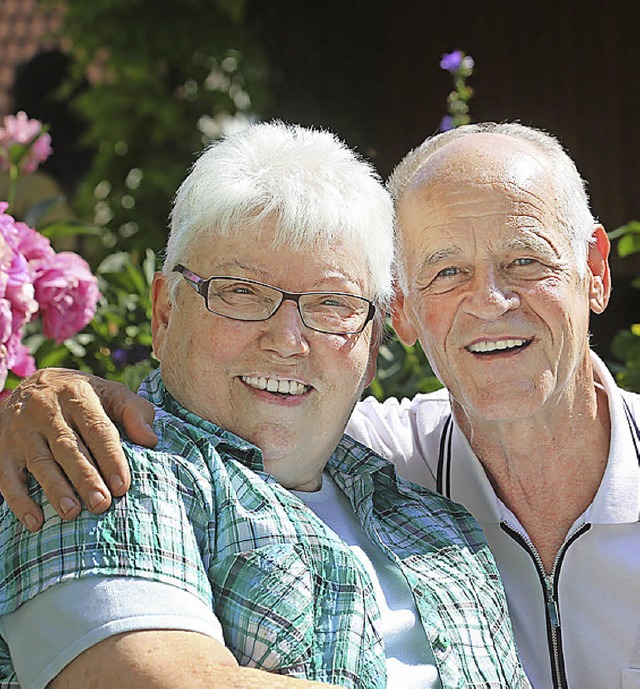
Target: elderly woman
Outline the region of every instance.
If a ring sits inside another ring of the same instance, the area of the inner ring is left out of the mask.
[[[350,413],[374,373],[376,350],[391,289],[393,213],[390,200],[371,168],[329,134],[276,124],[258,124],[211,146],[198,161],[177,194],[163,272],[153,282],[153,344],[161,367],[143,383],[142,392],[156,407],[157,446],[152,450],[122,441],[132,472],[132,489],[101,516],[85,512],[75,521],[62,521],[45,501],[43,530],[31,534],[4,507],[1,514],[0,627],[21,687],[283,687],[326,683],[350,688],[525,687],[497,571],[479,527],[461,507],[397,477],[390,464],[342,433]],[[2,680],[10,681],[12,670],[5,648]]]

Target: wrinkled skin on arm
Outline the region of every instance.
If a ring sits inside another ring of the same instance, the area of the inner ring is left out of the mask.
[[[201,689],[319,689],[332,685],[271,674],[261,670],[239,667],[231,653],[217,641],[198,633],[163,630],[126,633],[106,639],[84,652],[68,665],[49,685],[49,689],[114,689]]]
[[[109,507],[113,496],[123,495],[130,486],[130,472],[122,450],[118,431],[110,419],[122,426],[127,436],[134,442],[152,448],[158,441],[151,428],[154,412],[152,405],[129,390],[125,385],[76,371],[52,368],[40,370],[23,380],[0,407],[0,490],[10,508],[29,530],[34,531],[41,527],[43,519],[42,510],[27,494],[26,477],[28,471],[42,487],[48,499],[63,519],[74,519],[81,512],[83,502],[92,512],[101,513]]]

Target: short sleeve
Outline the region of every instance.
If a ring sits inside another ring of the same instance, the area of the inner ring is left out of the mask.
[[[37,533],[28,532],[13,515],[5,504],[0,506],[0,551],[4,556],[0,560],[0,615],[9,614],[53,585],[89,576],[118,577],[132,577],[164,583],[185,590],[213,609],[211,589],[203,559],[209,515],[201,503],[198,483],[202,480],[180,457],[124,445],[132,473],[132,487],[124,497],[115,499],[108,511],[99,516],[84,510],[75,521],[63,521],[58,517],[38,486],[32,484],[30,491],[35,500],[42,504],[45,517],[44,527]]]
[[[105,639],[125,632],[162,629],[189,631],[207,635],[224,644],[222,629],[212,609],[191,593],[171,585],[150,580],[133,578],[109,578],[92,576],[68,581],[48,588],[44,593],[34,597],[14,612],[0,618],[0,632],[11,649],[11,658],[22,689],[43,689],[67,665],[84,651]],[[5,674],[9,678],[11,674],[9,667]]]

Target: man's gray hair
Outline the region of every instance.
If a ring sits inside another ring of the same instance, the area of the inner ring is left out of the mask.
[[[504,135],[528,142],[542,153],[549,167],[551,177],[550,181],[556,196],[558,218],[575,253],[582,275],[586,270],[586,264],[588,245],[592,238],[593,225],[597,222],[591,212],[585,182],[580,175],[573,161],[556,138],[538,129],[517,123],[500,123],[487,122],[463,126],[428,138],[418,147],[410,151],[396,167],[389,178],[387,186],[397,206],[405,190],[423,168],[431,156],[453,141],[475,134],[495,134]],[[399,233],[396,233],[396,269],[400,285],[405,292],[407,284],[404,258]]]
[[[384,314],[392,292],[393,242],[393,203],[372,165],[361,158],[329,132],[274,122],[254,124],[209,145],[196,162],[176,194],[171,215],[171,229],[165,253],[164,271],[173,296],[180,276],[171,272],[178,262],[187,262],[202,237],[227,237],[258,229],[261,224],[273,220],[275,227],[274,246],[289,246],[295,249],[330,247],[340,241],[351,243],[356,256],[361,256],[366,266],[374,300]]]

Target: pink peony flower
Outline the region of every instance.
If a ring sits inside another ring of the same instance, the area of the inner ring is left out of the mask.
[[[21,171],[25,174],[32,174],[39,166],[43,162],[52,154],[51,138],[48,133],[44,133],[33,144],[21,162]]]
[[[22,332],[20,331],[12,336],[8,342],[7,348],[9,353],[9,358],[11,363],[10,368],[17,376],[24,377],[31,374],[36,370],[34,357],[30,353],[28,347],[21,342]]]
[[[50,240],[34,229],[21,222],[15,222],[18,233],[18,240],[17,247],[19,252],[30,262],[38,259],[45,260],[51,260],[55,254],[55,252],[51,245]]]
[[[14,116],[10,114],[4,118],[4,127],[0,129],[0,142],[4,143],[15,144],[15,143],[25,145],[32,141],[42,130],[42,125],[37,119],[29,119],[25,112],[21,111]]]
[[[11,216],[0,215],[0,388],[4,387],[8,371],[12,370],[19,375],[26,375],[25,371],[32,372],[35,368],[35,361],[21,341],[23,326],[32,318],[38,307],[34,297],[34,289],[31,271],[25,257],[13,248],[17,242],[17,233]]]
[[[43,330],[44,335],[60,343],[80,331],[93,317],[100,294],[97,285],[97,281],[85,260],[73,252],[61,252],[46,260],[34,260],[31,265],[36,269],[35,286],[35,296],[40,305]]]
[[[85,261],[75,253],[69,252],[56,253],[47,238],[24,223],[17,221],[6,212],[9,204],[0,201],[0,392],[4,386],[9,370],[22,378],[35,370],[35,360],[22,341],[25,326],[39,313],[42,319],[42,330],[44,335],[60,343],[79,332],[93,317],[100,296],[96,280]],[[33,171],[50,152],[50,139],[36,120],[29,120],[23,112],[14,117],[5,118],[5,127],[0,129],[0,162],[5,159],[14,164],[19,164],[23,171]],[[24,156],[16,155],[15,146],[25,146]]]
[[[51,138],[49,134],[43,131],[43,126],[41,122],[35,119],[31,119],[23,112],[19,112],[16,116],[11,115],[4,117],[4,126],[0,128],[0,165],[4,170],[8,170],[12,163],[19,163],[21,171],[26,174],[32,174],[41,163],[45,161],[52,153]],[[16,160],[15,146],[23,148],[22,155],[18,155]]]

